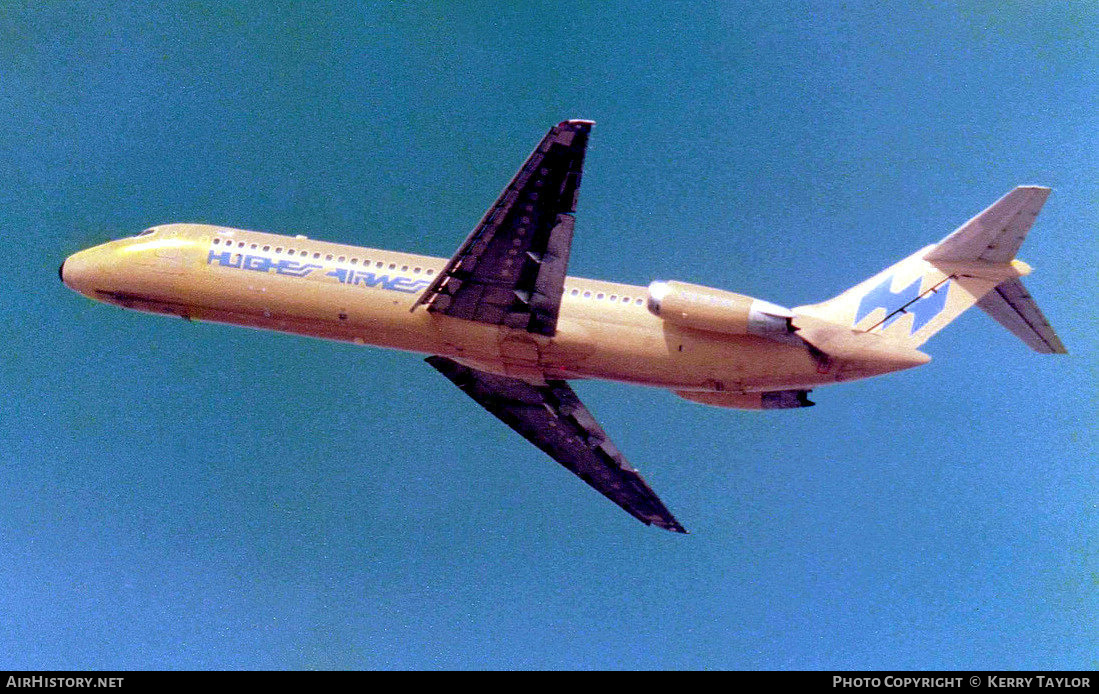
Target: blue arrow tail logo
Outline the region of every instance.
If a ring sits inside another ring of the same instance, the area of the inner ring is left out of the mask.
[[[893,278],[889,276],[862,297],[858,306],[854,323],[856,325],[878,308],[885,308],[887,316],[881,327],[886,328],[906,314],[913,314],[914,320],[909,335],[918,331],[943,311],[949,287],[949,280],[930,290],[921,299],[919,290],[923,278],[918,278],[908,286],[895,293],[890,288]]]

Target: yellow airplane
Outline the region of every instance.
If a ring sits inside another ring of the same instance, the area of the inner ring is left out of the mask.
[[[568,120],[551,129],[450,260],[201,224],[167,224],[73,254],[59,268],[63,283],[87,297],[131,309],[424,353],[428,362],[483,407],[640,521],[678,532],[686,532],[634,468],[630,466],[568,384],[571,379],[603,379],[670,389],[686,400],[733,409],[805,408],[811,388],[908,369],[931,360],[917,348],[974,303],[1040,353],[1065,353],[1065,349],[1020,280],[1031,268],[1014,257],[1050,190],[1030,185],[1016,188],[938,243],[924,248],[830,300],[791,309],[724,290],[673,281],[658,281],[644,287],[566,276],[583,161],[592,121]]]

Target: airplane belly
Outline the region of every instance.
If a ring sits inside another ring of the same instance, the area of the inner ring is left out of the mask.
[[[662,333],[651,325],[624,323],[616,324],[605,321],[579,318],[571,320],[562,319],[559,332],[543,353],[547,368],[571,378],[596,378],[663,387],[682,386],[700,386],[708,377],[669,346]]]
[[[832,376],[818,373],[817,364],[806,349],[753,336],[727,336],[701,331],[658,325],[659,330],[640,326],[617,326],[612,330],[588,330],[586,334],[591,339],[581,357],[568,362],[567,369],[579,377],[590,377],[685,390],[730,391],[747,391],[784,388],[832,381]]]

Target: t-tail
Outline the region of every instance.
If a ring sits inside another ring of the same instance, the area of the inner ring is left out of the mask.
[[[1031,272],[1031,267],[1014,258],[1051,189],[1037,186],[1019,186],[938,243],[921,250],[828,301],[794,309],[794,323],[802,337],[828,355],[832,343],[860,343],[852,337],[869,334],[878,335],[898,353],[922,354],[916,349],[974,304],[978,306],[1038,353],[1066,353],[1065,348],[1020,279]],[[838,334],[838,325],[846,330]]]

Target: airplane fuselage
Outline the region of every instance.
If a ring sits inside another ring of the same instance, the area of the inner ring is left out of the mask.
[[[825,368],[802,344],[784,343],[752,335],[730,335],[671,324],[650,312],[646,287],[567,276],[555,336],[549,337],[411,308],[415,300],[445,266],[445,259],[199,224],[171,224],[152,228],[138,236],[106,243],[71,256],[62,267],[62,279],[71,287],[91,298],[138,310],[448,357],[485,371],[522,378],[604,379],[678,390],[738,393],[780,389],[804,389],[851,378]]]

